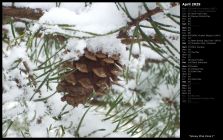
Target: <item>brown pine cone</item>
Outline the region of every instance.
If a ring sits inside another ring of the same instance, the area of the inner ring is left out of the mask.
[[[118,79],[118,77],[117,77],[121,72],[122,65],[119,62],[119,58],[120,60],[119,54],[115,54],[109,57],[108,54],[105,54],[101,52],[97,52],[95,53],[88,51],[90,50],[85,49],[84,55],[77,61],[67,61],[61,66],[64,68],[68,67],[74,69],[74,71],[66,74],[62,77],[57,87],[57,91],[67,93],[60,99],[63,101],[67,101],[67,103],[74,106],[74,107],[79,105],[80,104],[84,104],[87,100],[92,94],[94,91],[96,94],[96,96],[101,96],[105,94],[110,86],[113,84],[111,83],[116,83]]]

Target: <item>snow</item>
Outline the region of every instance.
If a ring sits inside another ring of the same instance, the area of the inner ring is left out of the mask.
[[[6,24],[2,26],[2,28],[7,30],[8,31],[10,32],[7,34],[8,38],[10,38],[10,40],[13,40],[14,38],[13,33],[11,29],[11,25],[10,24]],[[16,37],[19,35],[15,32],[14,31],[15,35],[14,33],[15,37]]]
[[[101,33],[105,33],[115,29],[122,26],[126,24],[126,22],[123,17],[119,11],[118,12],[114,3],[96,3],[98,4],[93,4],[88,10],[84,11],[79,14],[75,12],[65,8],[52,8],[47,12],[39,19],[39,23],[56,24],[62,24],[75,25],[77,29],[90,32]],[[97,29],[101,28],[100,29],[100,30]]]
[[[31,136],[34,137],[47,137],[47,134],[46,129],[42,129],[44,128],[44,125],[38,124],[33,124],[35,125],[31,125],[29,131]]]
[[[7,52],[8,57],[10,57],[10,59],[5,59],[3,62],[4,67],[7,69],[11,67],[13,62],[16,60],[21,59],[26,57],[26,48],[25,48],[21,46],[17,46],[19,47],[14,47]]]
[[[180,138],[180,129],[178,129],[175,134],[176,139],[177,138]]]
[[[119,39],[117,39],[115,35],[108,35],[110,36],[106,36],[98,37],[90,39],[87,41],[88,43],[87,47],[89,51],[96,52],[101,51],[109,56],[113,55],[114,54],[119,54],[120,56],[120,63],[124,65],[125,63],[126,65],[128,57],[127,55],[128,53],[124,46]]]
[[[47,11],[53,7],[56,7],[56,2],[46,2],[42,3],[38,2],[14,2],[14,6],[16,7],[25,8],[30,8],[34,9],[38,8],[43,10],[46,11]],[[61,2],[60,7],[66,8],[70,10],[72,10],[78,13],[82,12],[82,10],[86,9],[85,4],[86,3],[81,2],[83,3],[77,3],[79,2],[72,3],[68,2],[66,3],[62,3]],[[13,4],[10,2],[3,2],[2,5],[5,6],[10,6]]]
[[[136,2],[132,3],[134,2],[127,2],[129,3],[125,3],[127,9],[129,13],[132,18],[137,18],[138,16],[143,14],[146,13],[146,9],[144,7],[142,3]],[[151,10],[152,10],[156,8],[157,6],[155,2],[150,2],[146,4],[150,11]],[[124,7],[124,4],[121,5]]]
[[[126,138],[130,137],[130,136],[123,132],[116,132],[118,133],[113,133],[107,136],[107,138]]]
[[[155,98],[152,98],[150,101],[145,104],[145,108],[156,109],[159,105],[159,99]]]
[[[9,105],[9,102],[8,104],[4,104],[3,109],[3,113],[6,118],[7,115],[7,118],[13,121],[15,120],[19,120],[18,119],[19,114],[21,114],[26,111],[26,108],[25,107],[20,105],[19,102],[12,101]],[[11,105],[12,104],[14,105]],[[8,106],[10,107],[7,107]]]
[[[26,28],[25,23],[21,22],[15,22],[14,25],[15,28],[25,28],[25,26]]]
[[[54,119],[53,121],[52,117],[47,116],[45,117],[44,117],[40,120],[43,121],[39,124],[35,121],[31,123],[30,127],[29,127],[30,129],[29,130],[31,137],[47,137],[47,131],[46,131],[49,126],[54,123]]]
[[[168,14],[169,13],[173,15],[180,16],[180,5],[178,5],[168,10]]]
[[[55,116],[59,114],[61,110],[64,106],[66,103],[65,102],[61,102],[61,99],[62,95],[58,93],[59,94],[56,94],[50,98],[48,99],[47,104],[47,105],[52,106],[56,109],[52,109],[51,111],[51,114]]]
[[[166,10],[171,8],[171,4],[167,2],[163,2],[165,3],[160,3],[160,5],[164,8],[162,9],[166,9]]]
[[[27,103],[29,107],[29,110],[30,112],[36,110],[36,116],[43,116],[45,113],[46,107],[44,103],[42,102],[35,102],[35,103],[31,101]]]
[[[70,61],[74,60],[78,60],[80,57],[81,56],[84,54],[84,49],[85,49],[87,45],[85,40],[78,40],[74,38],[70,38],[72,39],[69,39],[67,44],[67,48],[69,51],[70,52],[66,52],[68,53],[64,55],[63,53],[61,56],[64,61],[66,60],[70,60]]]
[[[16,7],[25,8],[30,8],[34,9],[38,8],[41,9],[46,10],[52,7],[56,6],[56,3],[51,3],[53,2],[49,3],[43,3],[45,4],[38,2],[14,2],[14,6]],[[12,3],[8,2],[4,2],[3,5],[4,6],[12,6]]]
[[[76,14],[73,12],[67,9],[63,8],[53,8],[51,9],[50,10],[50,11],[45,13],[39,20],[40,23],[55,24],[69,24],[74,25],[78,23],[75,23],[75,21],[78,22],[79,20]]]
[[[13,101],[14,100],[18,100],[19,96],[20,98],[23,93],[23,90],[17,88],[16,83],[15,85],[11,85],[13,86],[9,88],[12,88],[9,90],[11,91],[6,94],[3,94],[3,102]]]
[[[78,60],[80,56],[82,56],[84,53],[84,49],[86,48],[90,51],[95,53],[100,51],[109,56],[111,56],[114,54],[119,54],[120,56],[120,61],[123,65],[127,63],[127,52],[124,45],[123,45],[119,39],[117,39],[115,35],[111,35],[104,37],[105,36],[101,36],[85,40],[80,40],[73,38],[68,40],[67,46],[67,50],[71,51],[64,55],[63,53],[61,56],[62,58],[63,56],[63,60],[69,60],[67,59],[74,60]]]
[[[157,6],[156,2],[150,2],[145,4],[147,5],[147,6],[149,10],[152,10],[156,8]]]
[[[136,43],[137,44],[133,44],[132,49],[132,54],[138,55],[136,54],[140,55],[140,56],[145,58],[146,59],[153,58],[154,59],[161,60],[162,58],[162,57],[150,48],[146,47],[141,45],[141,50],[138,44]]]

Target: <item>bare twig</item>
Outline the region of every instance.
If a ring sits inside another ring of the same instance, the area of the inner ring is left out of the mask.
[[[119,33],[118,38],[128,38],[128,36],[127,31],[133,26],[134,26],[138,25],[141,21],[145,20],[153,15],[154,15],[160,12],[164,12],[163,11],[161,8],[157,7],[155,9],[151,10],[149,10],[145,13],[138,17],[134,19],[130,22],[128,22],[126,27],[122,29]]]
[[[7,7],[3,6],[2,12],[3,17],[6,16],[15,17],[24,18],[36,20],[38,19],[43,15],[43,11],[40,9],[35,9],[25,8],[11,7]]]
[[[36,82],[32,74],[30,74],[30,67],[29,69],[28,65],[26,61],[23,61],[23,64],[26,70],[26,74],[27,72],[29,76],[27,77],[30,78],[33,83],[33,84],[35,87],[37,83]]]

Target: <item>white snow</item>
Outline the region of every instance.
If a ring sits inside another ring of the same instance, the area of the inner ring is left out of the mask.
[[[126,24],[125,18],[123,18],[123,17],[119,11],[118,12],[114,3],[98,3],[96,4],[92,4],[92,6],[87,10],[80,13],[80,14],[65,8],[52,8],[41,17],[39,21],[40,23],[57,24],[62,24],[75,25],[77,29],[90,32],[99,33],[105,33],[115,29],[122,26]]]
[[[14,25],[15,28],[25,28],[25,26],[26,28],[25,23],[21,22],[15,22]]]
[[[14,47],[7,52],[8,53],[8,57],[10,57],[10,59],[4,59],[3,64],[6,69],[10,68],[11,67],[13,62],[16,60],[24,58],[24,55],[26,58],[26,48],[25,48],[21,46],[17,46],[19,47]]]
[[[17,89],[16,83],[15,85],[11,85],[13,86],[9,88],[12,88],[9,90],[11,91],[5,94],[3,94],[3,102],[5,102],[12,101],[17,99],[18,101],[18,98],[22,96],[23,92],[23,90],[22,90],[18,88]]]
[[[70,40],[69,38],[67,45],[67,49],[70,51],[66,53],[68,54],[61,54],[61,56],[64,61],[67,60],[78,60],[80,57],[81,56],[84,54],[84,49],[86,48],[86,44],[87,45],[85,40],[79,40],[72,38]]]
[[[127,2],[129,3],[125,3],[127,9],[129,13],[132,18],[137,18],[138,16],[143,14],[146,13],[146,9],[144,7],[142,3],[136,2]],[[157,7],[156,3],[154,2],[150,2],[146,4],[150,11],[151,10],[152,10]],[[123,6],[124,8],[124,4],[120,4]]]
[[[178,138],[180,138],[180,129],[178,129],[175,133],[175,137]]]
[[[96,52],[101,51],[109,56],[113,55],[114,54],[119,54],[120,56],[120,61],[123,65],[127,63],[128,55],[127,57],[128,53],[126,49],[125,50],[125,45],[123,45],[119,39],[117,39],[115,35],[108,35],[110,36],[106,36],[98,37],[90,39],[87,41],[88,43],[87,47],[89,51]]]
[[[180,16],[180,5],[176,5],[178,6],[172,7],[171,10],[170,8],[168,12],[173,15]]]
[[[44,10],[44,11],[48,11],[50,9],[54,7],[56,7],[56,2],[46,2],[42,3],[38,2],[14,2],[14,6],[16,7],[25,8],[30,8],[34,9],[38,8]],[[74,2],[76,3],[66,2],[64,3],[60,3],[60,7],[66,8],[70,10],[74,11],[78,13],[83,12],[81,11],[87,9],[87,7],[85,7],[85,3],[81,2],[82,3]],[[12,3],[10,2],[3,2],[2,5],[5,6],[12,6]]]
[[[14,35],[13,36],[13,33],[11,29],[11,25],[10,24],[6,24],[2,26],[2,28],[7,30],[9,33],[7,34],[8,38],[10,38],[11,41],[12,39],[13,41],[14,37],[15,34],[15,37],[18,37],[18,33],[14,32]]]
[[[145,108],[156,109],[159,105],[160,101],[159,103],[160,100],[156,98],[152,98],[150,101],[145,104]]]
[[[77,16],[74,12],[64,8],[54,8],[50,9],[50,11],[45,13],[39,20],[40,23],[55,24],[69,24],[74,25],[76,24],[75,21],[77,22],[79,21],[77,17],[75,16]]]
[[[56,5],[56,3],[52,3],[51,1],[51,3],[47,3],[33,2],[14,2],[14,6],[16,7],[25,8],[30,8],[34,9],[38,8],[41,9],[46,10],[52,7],[55,7]],[[4,1],[3,6],[12,6],[12,3],[6,2],[5,3]]]
[[[33,122],[31,124],[29,128],[29,130],[31,137],[47,137],[47,131],[46,131],[49,126],[54,123],[54,119],[53,121],[52,117],[48,116],[44,117],[41,118],[41,122],[39,125],[36,120]]]
[[[146,47],[141,45],[141,49],[137,43],[136,42],[134,45],[133,43],[132,50],[132,54],[136,54],[135,55],[137,54],[145,58],[146,59],[152,58],[155,59],[160,60],[163,58],[161,56],[151,49],[152,48]]]

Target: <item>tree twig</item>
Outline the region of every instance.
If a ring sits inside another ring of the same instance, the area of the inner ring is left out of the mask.
[[[43,11],[42,10],[37,8],[38,9],[25,8],[11,7],[7,7],[3,6],[2,9],[3,17],[6,16],[14,17],[25,18],[35,20],[39,19],[43,14]]]
[[[153,15],[154,15],[160,12],[164,12],[163,11],[161,8],[157,7],[155,9],[151,10],[149,10],[145,13],[138,17],[134,19],[130,22],[128,22],[126,27],[122,29],[119,33],[118,38],[124,38],[128,37],[127,32],[132,26],[134,26],[138,25],[141,21],[145,20]]]
[[[34,86],[36,86],[37,83],[36,82],[33,76],[34,75],[30,73],[30,67],[29,69],[28,65],[26,61],[23,61],[23,64],[25,68],[27,73],[28,73],[28,79],[29,77],[32,81]]]

